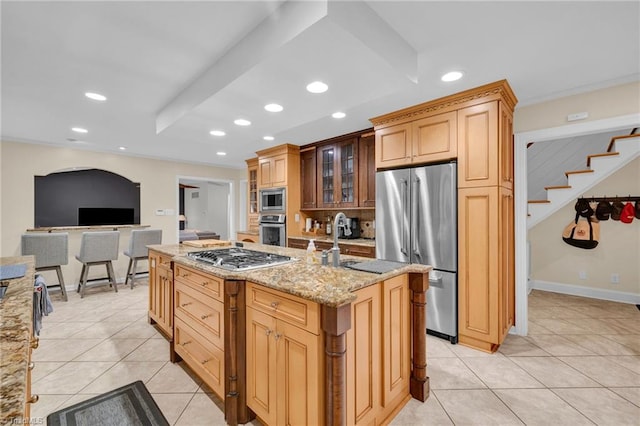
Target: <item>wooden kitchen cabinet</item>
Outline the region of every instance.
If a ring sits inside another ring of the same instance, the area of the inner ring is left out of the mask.
[[[358,138],[350,138],[343,141],[317,147],[317,206],[321,208],[334,208],[357,207],[358,203],[358,175],[357,171],[358,157]]]
[[[224,301],[223,297],[224,281],[216,277],[205,274],[183,265],[175,265],[174,307],[175,321],[174,350],[192,370],[196,372],[213,391],[220,397],[224,399],[225,395],[224,358]]]
[[[418,164],[422,164],[456,158],[457,152],[457,139],[456,112],[454,111],[423,118],[407,123],[390,126],[376,131],[376,168],[384,168]]]
[[[502,102],[494,101],[468,107],[458,111],[458,144],[459,148],[458,167],[458,187],[503,186],[509,189],[513,190],[513,124],[512,113]]]
[[[287,186],[287,158],[286,154],[280,154],[269,157],[260,158],[258,167],[259,173],[259,184],[261,188],[278,187]]]
[[[251,233],[247,233],[237,232],[236,236],[236,240],[238,241],[245,242],[249,242],[258,243],[259,241],[259,235],[258,235]]]
[[[458,183],[458,321],[459,343],[490,352],[497,350],[511,326],[515,324],[515,293],[513,243],[513,113],[517,100],[507,81],[502,80],[371,119],[376,133],[376,168],[384,168],[431,163],[457,157]]]
[[[319,333],[319,310],[317,304],[289,295],[269,290],[253,283],[247,282],[247,335],[246,339],[247,357],[247,404],[266,425],[287,424],[307,425],[323,423],[322,403],[322,375],[321,358],[322,339]]]
[[[248,195],[247,202],[248,206],[247,217],[247,230],[258,232],[258,226],[259,207],[258,202],[258,158],[254,158],[246,161],[248,174]]]
[[[369,133],[361,136],[358,145],[359,152],[358,157],[358,174],[359,188],[358,195],[359,201],[358,203],[359,207],[375,207],[375,175],[376,171],[375,162],[375,133]]]
[[[460,242],[465,242],[459,251],[458,267],[459,271],[459,342],[490,352],[496,351],[514,322],[514,276],[513,253],[513,198],[510,190],[496,186],[492,187],[464,188],[459,190],[458,199],[460,210],[458,221],[458,230]]]
[[[161,332],[170,340],[172,340],[173,334],[173,272],[171,268],[171,257],[149,249],[149,310],[148,317],[151,324],[155,323]]]
[[[357,291],[357,300],[351,304],[352,327],[347,332],[347,389],[349,389],[347,403],[347,424],[360,425],[384,424],[394,412],[394,408],[401,404],[409,392],[411,369],[411,311],[410,294],[407,275],[401,275]]]
[[[316,147],[310,147],[310,148],[302,149],[300,155],[301,208],[304,209],[308,209],[317,207],[317,203],[316,199],[317,193]]]
[[[372,258],[375,258],[375,246],[368,246],[357,244],[350,244],[345,242],[346,240],[339,240],[339,245],[341,253],[342,254]],[[306,249],[310,240],[306,239],[296,238],[289,238],[287,245],[288,247],[293,248]],[[316,247],[316,251],[329,250],[333,247],[332,241],[314,240],[314,244]]]

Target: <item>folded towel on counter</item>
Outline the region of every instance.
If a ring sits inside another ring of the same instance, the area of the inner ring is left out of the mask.
[[[40,275],[35,275],[34,289],[33,326],[35,335],[39,335],[41,329],[43,316],[48,316],[49,313],[53,312],[53,307],[44,278]]]

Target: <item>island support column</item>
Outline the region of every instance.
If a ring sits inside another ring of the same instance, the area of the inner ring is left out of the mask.
[[[412,339],[412,366],[410,384],[410,392],[413,398],[423,402],[429,397],[429,377],[427,377],[426,346],[426,292],[429,286],[428,273],[409,273],[409,287],[411,291]]]
[[[225,309],[224,320],[225,332],[224,336],[225,374],[225,421],[232,426],[247,423],[255,417],[247,405],[246,378],[246,324],[245,281],[225,280],[224,286],[225,290],[225,296],[224,305]]]
[[[346,333],[351,327],[351,304],[335,307],[322,306],[322,328],[325,334],[325,423],[329,426],[343,426],[347,424],[346,384]]]

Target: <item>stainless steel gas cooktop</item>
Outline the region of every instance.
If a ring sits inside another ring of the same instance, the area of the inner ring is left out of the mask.
[[[289,263],[298,260],[291,257],[241,248],[230,248],[226,249],[210,250],[188,253],[187,256],[195,260],[201,261],[226,270],[233,271],[244,271],[273,266]]]

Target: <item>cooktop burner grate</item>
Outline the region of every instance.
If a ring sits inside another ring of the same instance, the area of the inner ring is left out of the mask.
[[[226,270],[235,271],[244,271],[266,267],[279,265],[295,261],[297,259],[286,256],[240,248],[227,248],[229,249],[210,250],[188,253],[187,256],[195,260],[201,261]]]

